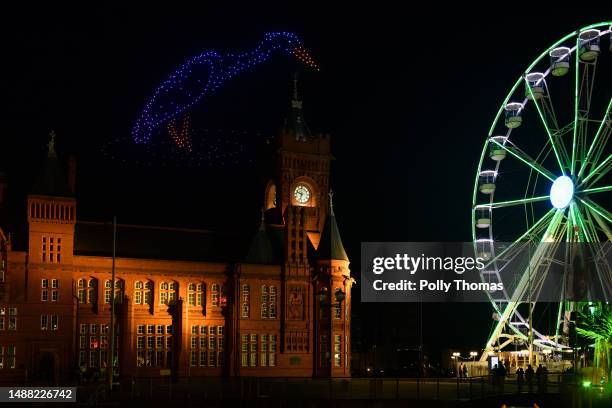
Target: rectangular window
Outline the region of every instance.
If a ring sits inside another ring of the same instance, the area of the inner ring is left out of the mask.
[[[164,333],[164,325],[157,325],[157,334],[159,335],[163,335]]]
[[[206,367],[207,359],[207,355],[206,351],[200,351],[200,366],[202,367]]]
[[[56,315],[51,315],[51,330],[58,330],[58,316]]]
[[[137,353],[137,367],[144,367],[145,355],[143,350],[138,350]]]
[[[341,367],[341,335],[335,335],[334,338],[334,366],[337,367]]]
[[[192,325],[191,329],[191,333],[192,335],[194,334],[198,334],[198,327],[200,326],[196,325]]]
[[[168,334],[172,334],[173,332],[173,326],[171,325],[167,325],[166,328],[166,333]]]
[[[10,344],[7,348],[7,368],[12,369],[16,368],[16,346],[11,346]]]
[[[43,330],[47,330],[48,326],[48,315],[41,315],[40,325],[40,329]]]
[[[102,348],[104,349],[108,347],[108,337],[106,336],[101,336],[100,339],[100,348]]]
[[[55,302],[59,301],[58,300],[58,292],[57,290],[53,290],[52,292],[52,296],[51,300]]]
[[[48,299],[48,291],[47,289],[43,289],[42,291],[41,289],[41,300],[43,301],[47,301]]]
[[[146,358],[145,363],[147,367],[151,367],[153,366],[154,352],[153,350],[148,350],[146,353]]]
[[[193,350],[190,353],[190,365],[191,367],[195,367],[197,363],[197,351]]]
[[[190,306],[195,306],[196,302],[195,303],[195,298],[196,294],[194,293],[189,293],[188,296],[188,302]]]
[[[160,336],[156,337],[156,347],[159,349],[163,349],[164,347],[164,338],[163,336]]]
[[[172,338],[173,337],[169,336],[167,337],[166,338],[166,348],[171,349],[172,347]]]
[[[135,303],[137,304],[141,304],[142,302],[142,292],[140,291],[136,291],[135,294]]]
[[[200,334],[205,335],[203,336],[207,335],[208,331],[208,326],[200,326]]]
[[[49,287],[49,283],[48,279],[41,279],[41,288],[47,288]]]
[[[90,336],[89,348],[92,349],[97,349],[98,347],[98,340],[96,336]]]
[[[8,330],[11,331],[11,330],[14,331],[17,329],[17,321],[15,316],[9,316],[8,323]]]
[[[86,303],[86,291],[83,289],[79,289],[78,292],[78,302],[82,304],[85,303]],[[110,302],[105,302],[108,303]]]
[[[268,365],[272,367],[276,365],[276,335],[271,334],[269,337],[269,346],[268,348],[269,352]]]
[[[101,324],[100,327],[100,333],[103,334],[108,334],[109,332],[109,325],[107,324]]]
[[[105,290],[105,302],[106,304],[110,304],[111,302],[111,290]]]
[[[154,344],[155,338],[151,336],[147,337],[147,348],[151,349],[154,348]]]
[[[58,279],[52,279],[51,282],[51,286],[52,288],[57,289],[59,285],[59,283]]]
[[[211,326],[209,329],[209,333],[212,337],[213,336],[217,334],[217,328],[215,326]]]
[[[156,366],[159,367],[163,367],[164,365],[164,358],[165,352],[163,351],[157,351],[156,354]]]
[[[200,348],[202,349],[206,349],[207,345],[207,338],[205,337],[200,337]]]
[[[0,331],[4,331],[4,319],[5,319],[4,317],[0,317]]]
[[[137,336],[137,348],[139,349],[143,349],[144,347],[144,338],[143,336],[139,336],[138,338]]]
[[[197,295],[197,301],[196,305],[198,306],[202,306],[203,304],[203,294],[202,292],[198,292]]]
[[[147,328],[147,334],[155,334],[155,325],[148,325]]]
[[[85,349],[87,348],[86,337],[87,336],[82,335],[80,336],[79,337],[79,348],[81,349]]]
[[[209,352],[209,366],[212,367],[216,367],[217,365],[217,353],[215,352]]]
[[[160,304],[164,305],[168,303],[168,293],[166,292],[161,292],[160,295]]]
[[[94,367],[98,367],[99,362],[99,358],[98,351],[96,350],[90,350],[90,356],[89,367],[96,368]]]
[[[217,341],[216,343],[217,338],[213,336],[209,337],[209,349],[214,350],[218,349],[217,348]]]
[[[191,348],[194,349],[197,347],[198,341],[197,337],[191,337]]]
[[[86,367],[87,361],[86,362],[87,352],[83,350],[79,352],[79,366],[82,367]]]
[[[107,367],[108,355],[107,351],[105,350],[100,350],[100,356],[101,366],[105,368]]]
[[[80,334],[87,334],[87,325],[85,324],[80,324]]]
[[[137,334],[144,334],[145,330],[145,326],[141,324],[140,323],[137,327]]]
[[[96,334],[98,333],[98,329],[97,324],[91,324],[90,327],[90,334]]]

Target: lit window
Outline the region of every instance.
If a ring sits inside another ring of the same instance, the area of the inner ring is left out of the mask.
[[[274,286],[270,286],[269,289],[269,318],[274,319],[276,318],[276,302],[277,296],[276,287]]]
[[[48,315],[41,315],[40,328],[42,330],[47,330],[48,326]]]
[[[242,318],[249,318],[250,314],[250,290],[249,285],[245,284],[243,285],[242,286]]]
[[[341,335],[335,335],[334,338],[334,366],[336,367],[340,367],[341,365]]]
[[[51,282],[51,287],[55,289],[58,288],[59,284],[59,283],[58,279],[52,279]]]
[[[220,303],[219,304],[220,294],[220,289],[218,284],[215,283],[211,285],[211,306],[215,307],[219,307]]]
[[[51,315],[51,330],[57,330],[58,328],[58,316],[56,315]]]

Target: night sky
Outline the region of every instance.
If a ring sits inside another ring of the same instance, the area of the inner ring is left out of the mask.
[[[469,241],[472,186],[480,152],[491,122],[510,87],[527,65],[555,40],[584,25],[611,18],[602,14],[576,15],[576,8],[559,16],[549,11],[529,14],[524,5],[515,4],[516,12],[495,11],[495,15],[463,15],[450,11],[363,8],[354,3],[338,9],[302,2],[296,9],[234,5],[231,10],[196,8],[184,6],[81,9],[24,9],[6,13],[0,26],[3,53],[0,82],[2,104],[0,169],[7,173],[13,208],[20,209],[44,158],[49,129],[56,130],[59,155],[76,154],[78,163],[77,187],[80,219],[105,220],[117,214],[120,222],[255,231],[263,196],[264,168],[254,147],[276,134],[289,108],[292,73],[298,65],[281,55],[232,81],[191,114],[200,128],[247,132],[243,143],[254,153],[239,165],[223,166],[214,163],[198,168],[175,168],[153,160],[147,164],[137,164],[128,142],[130,128],[147,96],[172,71],[188,57],[207,49],[251,49],[266,31],[284,30],[298,32],[321,67],[321,72],[302,72],[301,88],[307,124],[313,132],[331,133],[335,160],[332,175],[336,212],[354,274],[359,275],[359,246],[361,241]],[[489,305],[426,305],[424,309],[424,341],[433,352],[439,347],[484,345],[491,321]],[[363,305],[355,309],[362,317],[365,332],[389,328],[372,326],[381,311],[401,316],[411,308],[403,305]],[[418,328],[411,319],[401,319],[391,324]],[[100,153],[111,145],[113,155]]]

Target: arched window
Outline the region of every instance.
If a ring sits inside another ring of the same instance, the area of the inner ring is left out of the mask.
[[[214,307],[219,307],[220,303],[220,289],[218,284],[214,283],[211,287],[211,305]]]
[[[150,281],[146,281],[144,284],[143,299],[143,303],[150,306],[152,303],[153,283]]]
[[[96,304],[97,302],[97,279],[93,278],[90,278],[88,282],[88,303],[91,304]]]
[[[261,288],[261,318],[268,318],[269,316],[268,301],[269,303],[269,293],[268,288],[266,285],[262,285]]]
[[[249,285],[245,284],[243,285],[242,286],[242,318],[249,318],[250,314],[250,289]]]
[[[270,286],[269,289],[269,318],[274,319],[276,318],[276,309],[277,295],[276,286]]]
[[[111,294],[112,284],[110,280],[106,280],[105,283],[105,297],[104,299],[105,303],[110,304],[111,302]]]
[[[178,284],[175,282],[162,282],[160,285],[160,304],[169,305],[172,301],[176,300],[177,296]]]
[[[202,301],[203,299],[203,284],[199,283],[198,284],[192,283],[188,283],[188,302],[189,306],[200,306],[204,303]]]
[[[86,303],[86,288],[85,290],[86,283],[85,279],[79,279],[77,284],[78,288],[78,299],[79,303]]]
[[[114,287],[115,287],[114,299],[115,303],[122,303],[124,291],[124,284],[122,280],[116,278]],[[111,280],[105,280],[105,303],[110,304],[111,302],[112,284]]]
[[[160,284],[160,304],[165,305],[163,304],[168,304],[168,287],[169,287],[167,282],[163,282],[161,283]]]
[[[138,305],[139,305],[143,303],[143,282],[141,281],[137,281],[135,282],[134,303]]]
[[[203,283],[199,283],[198,285],[197,283],[196,294],[196,305],[199,306],[205,306],[205,295],[206,285]]]

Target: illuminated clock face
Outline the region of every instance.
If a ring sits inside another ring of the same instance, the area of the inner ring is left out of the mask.
[[[295,188],[294,193],[294,197],[298,203],[303,204],[307,203],[309,201],[311,194],[310,190],[306,186],[302,185],[299,185]]]

